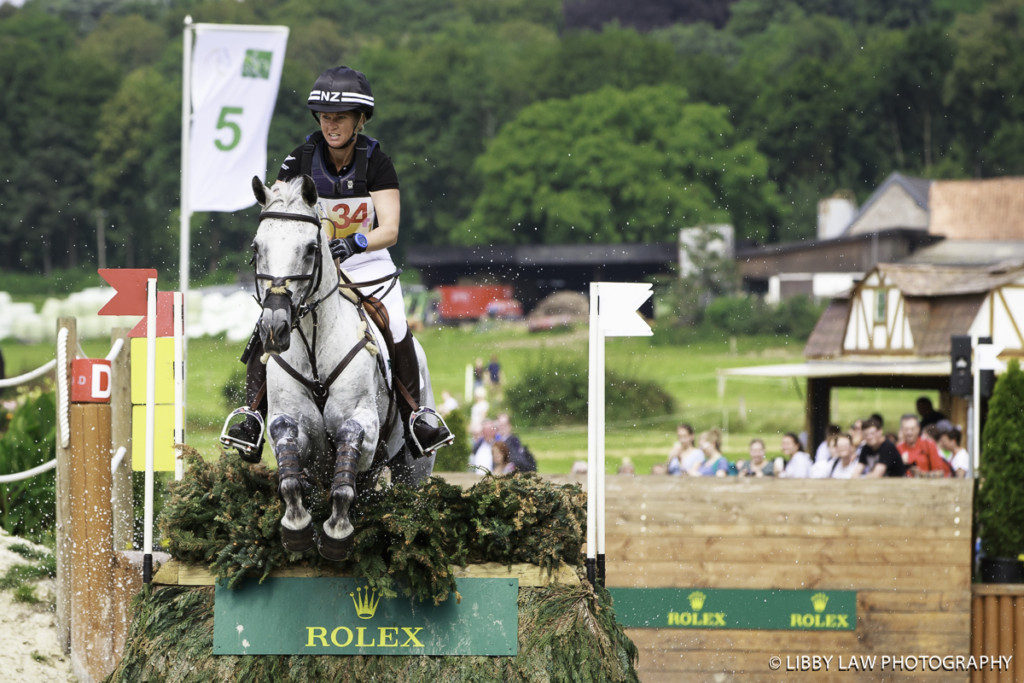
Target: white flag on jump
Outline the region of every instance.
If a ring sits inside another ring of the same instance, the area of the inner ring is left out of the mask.
[[[250,206],[255,202],[250,183],[252,176],[265,177],[267,157],[266,148],[268,131],[278,91],[289,29],[282,26],[220,26],[216,24],[195,24],[196,37],[191,70],[191,94],[192,112],[188,187],[190,211],[234,211]]]
[[[654,332],[638,312],[639,307],[652,296],[652,284],[646,283],[596,282],[598,288],[599,331],[604,337],[619,336],[651,336]]]

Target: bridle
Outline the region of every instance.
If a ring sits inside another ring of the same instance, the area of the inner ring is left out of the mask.
[[[321,298],[311,302],[309,300],[320,288],[323,276],[322,257],[322,238],[323,232],[320,220],[317,216],[287,212],[265,211],[258,216],[258,224],[267,219],[275,219],[292,220],[309,223],[316,226],[316,255],[311,272],[307,274],[294,274],[282,276],[275,276],[258,272],[255,252],[252,258],[256,292],[254,297],[261,308],[265,307],[268,297],[279,296],[287,298],[291,316],[292,329],[296,328],[301,318],[307,314],[315,312],[317,306],[337,291],[337,287],[332,288]],[[292,300],[288,288],[291,282],[307,282],[306,288],[297,307]],[[261,280],[270,281],[261,297],[259,284]]]

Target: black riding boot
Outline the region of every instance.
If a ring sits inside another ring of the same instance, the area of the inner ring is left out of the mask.
[[[254,334],[243,355],[243,359],[246,364],[245,397],[246,406],[250,406],[266,383],[266,365],[260,361],[263,354],[263,348],[258,335]],[[262,458],[263,446],[260,422],[252,416],[246,416],[244,420],[231,426],[228,431],[229,436],[258,445],[254,452],[248,453],[243,449],[235,447],[244,461],[255,463],[260,462]],[[256,409],[265,421],[268,408],[265,392]]]
[[[414,428],[416,437],[422,449],[416,447],[415,441],[409,431],[409,419],[414,410],[401,395],[398,399],[398,407],[406,433],[406,440],[414,457],[421,457],[441,444],[450,437],[450,432],[442,425],[431,425],[424,419],[417,419]],[[420,377],[413,337],[410,331],[401,341],[395,343],[395,357],[394,361],[395,376],[407,389],[418,407],[421,406]]]

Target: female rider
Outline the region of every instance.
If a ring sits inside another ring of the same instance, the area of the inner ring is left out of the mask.
[[[321,128],[287,156],[278,173],[277,182],[285,182],[301,175],[310,175],[316,184],[320,211],[332,254],[344,267],[352,282],[367,282],[392,274],[397,270],[387,249],[397,242],[399,232],[400,198],[398,177],[391,159],[381,150],[377,141],[360,132],[374,113],[374,97],[365,75],[344,65],[324,71],[316,80],[306,104]],[[394,369],[396,377],[407,389],[416,403],[420,402],[418,361],[406,320],[401,287],[396,277],[393,287],[384,282],[382,303],[388,311],[391,335],[395,343]],[[442,444],[451,436],[442,425],[434,426],[422,419],[416,419],[415,430],[420,449],[409,439],[415,457]],[[252,401],[265,381],[265,367],[258,360],[259,353],[250,353],[247,362],[247,400]],[[258,422],[251,416],[237,426],[243,437],[259,436]],[[400,396],[398,404],[407,433],[412,407]],[[372,294],[380,285],[360,289],[363,294]]]

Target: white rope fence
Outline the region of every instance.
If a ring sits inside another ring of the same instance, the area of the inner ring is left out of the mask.
[[[58,331],[57,350],[57,357],[30,372],[11,378],[0,380],[0,389],[16,386],[33,380],[46,374],[59,365],[62,371],[57,373],[57,390],[59,437],[62,448],[67,448],[70,440],[68,379],[66,373],[63,369],[67,367],[67,345],[68,329],[63,327]],[[55,458],[45,463],[19,473],[0,475],[0,484],[11,483],[27,479],[55,468],[56,462]],[[106,360],[112,362],[116,359],[124,345],[124,338],[115,340],[106,356]],[[112,457],[111,466],[113,472],[119,466],[127,451],[122,445]],[[84,355],[79,345],[79,355]]]
[[[124,346],[125,340],[124,338],[117,338],[112,345],[110,350],[104,359],[112,363],[117,357]]]
[[[61,327],[58,333],[56,361],[60,369],[57,373],[57,412],[59,427],[58,439],[62,448],[68,448],[70,436],[69,417],[69,396],[67,370],[67,349],[68,331],[67,327]]]
[[[0,484],[11,483],[29,478],[55,468],[57,459],[53,459],[41,465],[19,473],[4,475],[0,475]]]
[[[56,363],[56,359],[51,359],[40,367],[27,373],[15,377],[4,379],[0,379],[0,389],[9,388],[31,381],[46,374],[54,369]]]

